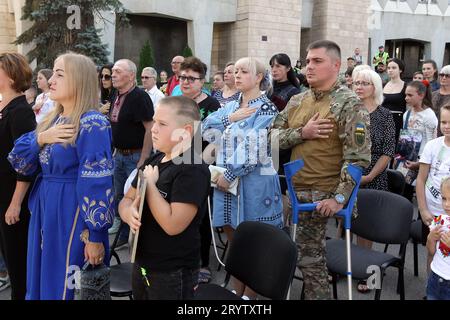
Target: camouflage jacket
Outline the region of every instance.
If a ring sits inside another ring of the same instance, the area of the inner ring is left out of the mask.
[[[295,146],[304,142],[301,132],[303,128],[299,127],[295,128],[289,127],[289,115],[292,115],[294,108],[309,108],[308,104],[304,102],[307,98],[312,98],[312,101],[319,101],[329,94],[331,99],[330,110],[336,121],[338,133],[342,146],[343,159],[340,176],[339,183],[334,193],[344,195],[347,202],[355,185],[355,183],[349,174],[347,168],[349,163],[362,167],[366,167],[370,164],[371,158],[371,144],[369,127],[370,125],[370,118],[369,113],[362,103],[353,92],[346,87],[337,82],[330,91],[323,92],[312,89],[292,97],[285,109],[277,115],[272,124],[270,131],[272,142],[278,140],[280,149],[290,149]]]

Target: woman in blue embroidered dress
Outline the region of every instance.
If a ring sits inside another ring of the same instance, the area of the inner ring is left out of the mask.
[[[85,260],[94,265],[102,263],[109,256],[108,231],[114,216],[112,183],[113,165],[111,150],[111,129],[108,121],[100,112],[96,111],[98,104],[98,90],[96,68],[91,59],[79,54],[67,53],[55,59],[54,74],[50,80],[50,96],[57,104],[54,110],[38,126],[36,130],[20,137],[16,142],[8,158],[17,172],[28,175],[41,171],[30,194],[29,207],[32,214],[29,229],[27,268],[27,299],[57,299],[70,300],[74,298],[75,272],[83,267]]]
[[[203,122],[203,135],[206,140],[217,145],[217,165],[226,169],[225,173],[220,176],[217,182],[218,188],[214,193],[213,223],[214,227],[223,226],[229,241],[232,241],[233,232],[241,221],[259,221],[271,224],[281,228],[283,224],[282,217],[282,205],[279,179],[270,156],[270,145],[267,140],[267,131],[273,119],[278,113],[276,106],[261,91],[269,91],[271,87],[271,81],[263,64],[253,58],[243,58],[235,63],[235,77],[236,89],[242,93],[239,99],[228,103],[222,108],[208,116]],[[239,296],[256,297],[255,293],[234,278],[234,288]],[[239,177],[238,197],[226,191],[232,182]]]

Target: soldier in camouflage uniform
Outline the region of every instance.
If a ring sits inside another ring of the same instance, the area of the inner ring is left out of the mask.
[[[330,292],[325,257],[325,232],[328,218],[341,210],[346,203],[355,185],[347,170],[350,163],[367,168],[371,159],[371,146],[369,130],[369,114],[362,103],[352,91],[338,82],[338,77],[340,66],[340,48],[333,42],[324,40],[312,43],[308,48],[306,73],[311,89],[292,98],[285,109],[274,120],[271,130],[271,139],[279,139],[279,145],[282,150],[292,148],[291,160],[303,158],[305,165],[293,178],[293,184],[300,202],[319,202],[315,212],[302,212],[299,217],[297,244],[299,249],[299,266],[304,277],[305,299],[330,299]]]

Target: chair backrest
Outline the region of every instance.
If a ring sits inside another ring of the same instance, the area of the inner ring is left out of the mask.
[[[387,244],[403,244],[407,242],[409,238],[410,229],[413,213],[413,205],[404,197],[390,192],[370,189],[361,189],[358,193],[357,203],[358,217],[352,221],[351,231],[359,236],[372,241]]]
[[[276,300],[281,300],[286,298],[288,290],[292,281],[296,267],[298,254],[296,245],[284,231],[271,225],[260,222],[251,221],[247,221],[240,224],[237,228],[233,237],[225,264],[225,270],[230,274],[248,286],[257,293],[265,297]]]
[[[404,190],[405,184],[405,178],[403,174],[399,171],[391,169],[387,169],[388,185],[389,191],[397,194],[402,195]]]
[[[315,210],[315,204],[301,204],[297,201],[297,197],[295,191],[293,187],[292,179],[295,174],[304,166],[304,162],[302,159],[298,159],[285,164],[284,165],[286,180],[293,210],[292,221],[294,224],[298,224],[298,211],[311,211]],[[362,170],[357,166],[350,164],[348,167],[348,171],[350,175],[355,182],[356,183],[349,200],[348,199],[346,206],[337,215],[345,217],[344,223],[346,230],[350,228],[352,212],[356,198],[357,190],[358,192],[362,174]]]

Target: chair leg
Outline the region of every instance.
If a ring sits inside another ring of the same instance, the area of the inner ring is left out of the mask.
[[[399,276],[400,296],[400,300],[405,300],[405,295],[404,278],[404,271],[403,267],[401,268],[399,268]]]
[[[413,241],[413,254],[414,272],[414,276],[417,277],[418,277],[418,243],[415,241]]]
[[[384,249],[384,253],[386,253],[388,249],[388,244],[386,244]]]
[[[375,290],[375,298],[373,299],[377,300],[380,300],[381,296],[382,285],[383,281],[384,275],[385,270],[383,269],[381,269],[380,276],[381,277],[380,282],[380,288]]]
[[[228,246],[228,241],[227,241],[224,246],[223,249],[221,257],[221,261],[225,261],[224,260]],[[217,271],[220,271],[222,266],[219,262],[218,266]]]

